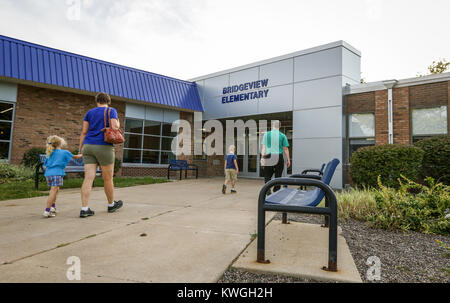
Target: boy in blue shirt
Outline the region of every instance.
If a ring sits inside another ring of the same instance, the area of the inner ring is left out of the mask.
[[[56,199],[59,191],[59,187],[63,185],[63,179],[65,175],[64,169],[71,160],[81,158],[81,154],[75,156],[67,150],[62,150],[61,147],[66,145],[65,140],[57,136],[50,136],[47,140],[46,152],[47,158],[44,163],[46,170],[44,175],[46,178],[48,186],[51,188],[49,198],[48,197],[46,208],[43,215],[46,218],[54,217],[56,213]]]
[[[235,187],[239,170],[237,162],[237,156],[235,155],[235,151],[236,149],[234,145],[229,146],[228,154],[227,154],[224,162],[225,178],[226,176],[224,185],[223,183],[222,192],[224,194],[226,194],[226,189],[229,181],[231,181],[232,185],[231,193],[234,194],[236,193]]]

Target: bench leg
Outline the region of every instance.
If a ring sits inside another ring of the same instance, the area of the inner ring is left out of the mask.
[[[329,228],[330,220],[330,219],[329,215],[325,215],[324,220],[324,224],[320,226],[324,228]],[[327,198],[325,198],[325,207],[329,207],[329,203]]]
[[[270,261],[265,259],[265,212],[263,208],[259,206],[258,215],[258,224],[257,245],[257,262],[260,263],[266,264],[270,263]]]
[[[168,169],[167,178],[169,181],[170,179],[170,169]]]
[[[180,168],[180,180],[182,180],[182,170]]]
[[[198,179],[198,169],[196,169],[196,179]]]
[[[289,224],[288,220],[287,213],[282,213],[282,224]]]
[[[325,270],[335,272],[337,271],[337,214],[333,214],[328,218],[330,219],[329,226],[330,224],[329,231],[329,251],[328,264],[328,268]]]
[[[187,179],[188,175],[188,170],[185,170],[185,179]]]

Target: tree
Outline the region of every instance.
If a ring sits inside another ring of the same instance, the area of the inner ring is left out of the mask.
[[[450,69],[450,62],[447,62],[446,59],[442,59],[438,61],[433,61],[431,65],[428,68],[428,74],[430,75],[437,74],[441,74],[445,72]],[[419,77],[425,76],[419,73],[416,75]]]

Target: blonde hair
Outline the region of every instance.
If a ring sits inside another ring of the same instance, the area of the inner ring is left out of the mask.
[[[230,145],[228,149],[229,154],[230,153],[234,153],[236,149],[237,148],[233,145]]]
[[[58,136],[54,135],[47,138],[46,152],[48,158],[49,157],[53,152],[56,149],[67,145],[66,141],[62,138]]]

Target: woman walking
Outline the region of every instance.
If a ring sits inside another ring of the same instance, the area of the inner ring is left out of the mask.
[[[80,214],[80,218],[85,218],[96,214],[88,206],[90,196],[92,189],[92,185],[96,174],[97,166],[100,165],[104,182],[104,189],[108,202],[108,213],[114,212],[123,206],[123,201],[114,201],[114,187],[113,178],[114,172],[115,152],[113,144],[105,142],[103,129],[105,128],[105,124],[109,127],[116,130],[120,128],[120,124],[116,109],[109,107],[111,104],[111,99],[108,94],[103,92],[96,95],[95,99],[97,107],[89,111],[84,118],[82,132],[80,138],[80,144],[79,149],[83,155],[85,170],[85,176],[81,191],[82,208]],[[110,126],[108,119],[110,117]]]

